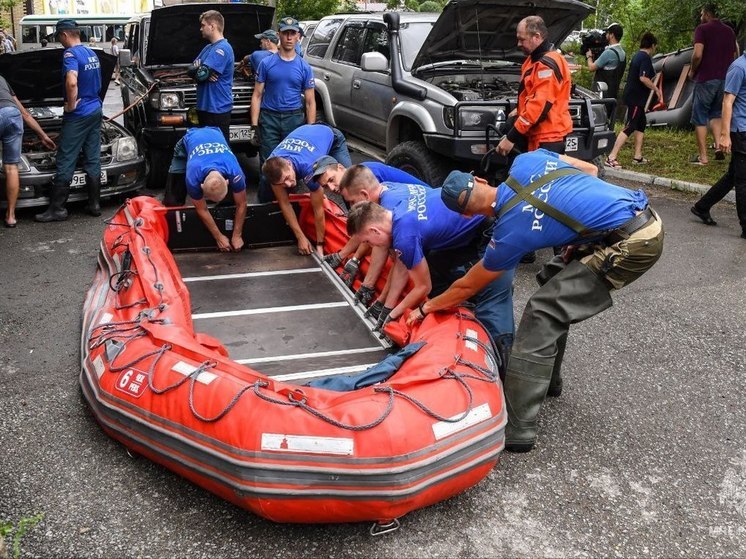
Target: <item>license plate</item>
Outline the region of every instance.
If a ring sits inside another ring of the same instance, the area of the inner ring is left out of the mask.
[[[253,130],[248,126],[230,126],[230,142],[239,141],[250,141],[253,137]]]
[[[86,174],[82,173],[75,173],[72,178],[70,185],[71,188],[75,189],[86,185]],[[100,176],[100,181],[101,185],[107,184],[107,177],[106,172],[102,170]]]
[[[569,152],[572,151],[577,151],[578,149],[578,138],[576,137],[568,137],[567,136],[566,141],[565,151]]]

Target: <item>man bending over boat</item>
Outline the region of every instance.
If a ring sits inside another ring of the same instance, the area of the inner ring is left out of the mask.
[[[313,168],[313,178],[322,187],[334,192],[339,192],[349,205],[360,201],[369,200],[379,203],[390,209],[399,198],[390,194],[398,186],[409,184],[417,184],[429,188],[427,184],[406,172],[379,162],[366,162],[353,166],[348,169],[331,156],[324,156],[315,162]],[[342,279],[351,288],[359,271],[360,262],[371,251],[371,247],[352,236],[340,251],[325,256],[325,260],[333,268],[338,268],[344,260],[352,255],[347,261],[341,274]],[[369,268],[360,288],[355,292],[355,299],[368,307],[374,295],[375,284],[386,261],[388,254],[386,249],[379,247],[373,250]],[[365,180],[371,175],[362,171],[368,169],[376,181]],[[399,189],[407,195],[408,189]],[[383,192],[388,193],[381,201]]]
[[[302,230],[289,199],[289,193],[297,187],[299,179],[303,180],[309,191],[314,215],[316,239],[315,245],[318,256],[323,256],[325,222],[323,205],[324,195],[323,190],[313,177],[313,165],[321,156],[330,155],[343,164],[349,166],[351,162],[345,138],[340,131],[321,123],[300,126],[291,133],[272,151],[262,167],[262,172],[270,185],[274,196],[288,225],[296,236],[299,253],[306,255],[313,253],[313,246]],[[261,203],[271,201],[267,199],[260,199]]]
[[[164,198],[164,205],[169,206],[183,205],[187,195],[194,206],[198,216],[214,238],[221,252],[238,251],[243,247],[242,231],[247,211],[246,183],[244,174],[235,156],[231,151],[221,130],[216,127],[190,128],[175,147]],[[230,240],[220,231],[208,209],[206,201],[219,202],[226,196],[230,188],[236,208],[233,233]]]
[[[653,266],[662,252],[664,234],[661,219],[648,204],[648,198],[642,190],[633,191],[607,183],[595,177],[597,167],[576,159],[541,149],[518,156],[513,163],[507,180],[494,188],[481,179],[455,170],[448,176],[440,194],[453,215],[496,217],[495,227],[484,257],[445,292],[422,305],[407,317],[410,324],[429,313],[453,307],[511,271],[526,252],[549,247],[571,245],[545,265],[537,278],[541,286],[530,298],[522,315],[509,360],[504,386],[509,421],[505,433],[505,448],[510,451],[523,452],[533,449],[537,432],[537,414],[546,395],[560,396],[562,386],[560,369],[570,325],[594,316],[613,305],[610,292],[631,283]]]
[[[449,210],[441,199],[440,189],[433,189],[417,185],[402,185],[394,187],[389,182],[388,187],[406,189],[406,194],[389,209],[369,200],[356,203],[348,214],[347,228],[350,235],[375,247],[390,249],[395,260],[390,275],[390,285],[378,317],[378,327],[382,328],[386,321],[400,317],[405,311],[423,304],[427,296],[435,296],[464,274],[479,261],[487,247],[493,220],[482,214],[466,219]],[[514,325],[512,309],[512,285],[514,270],[512,269],[471,294],[476,307],[476,316],[485,325],[501,355],[505,355],[512,343]],[[413,283],[412,289],[400,300],[409,279]],[[376,177],[369,176],[366,180],[375,188]],[[361,170],[360,174],[365,175],[367,170]]]

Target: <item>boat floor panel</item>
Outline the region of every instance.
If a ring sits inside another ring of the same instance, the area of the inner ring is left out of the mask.
[[[217,338],[227,348],[230,358],[268,376],[301,384],[313,378],[358,372],[383,359],[388,353],[366,324],[344,298],[335,284],[312,258],[298,255],[295,245],[248,250],[236,254],[202,253],[182,253],[174,256],[190,292],[195,331],[207,333]]]

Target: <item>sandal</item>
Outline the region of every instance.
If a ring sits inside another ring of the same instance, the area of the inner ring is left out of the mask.
[[[703,161],[701,160],[699,155],[694,155],[689,159],[689,163],[696,165],[703,166],[707,165],[709,161]]]
[[[12,221],[5,220],[4,223],[5,228],[14,228],[17,226],[17,222],[15,221],[10,222]]]
[[[608,157],[604,160],[604,165],[607,167],[615,169],[621,169],[622,167],[620,163],[619,163],[617,159],[612,159]]]
[[[632,159],[634,164],[645,164],[649,163],[649,160],[643,157],[637,158],[633,157]]]

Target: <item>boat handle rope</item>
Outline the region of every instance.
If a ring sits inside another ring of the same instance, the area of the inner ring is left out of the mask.
[[[486,354],[490,355],[495,361],[498,368],[502,365],[502,360],[499,355],[492,350],[488,345],[476,338],[459,333],[458,336],[467,342],[472,342],[484,350]],[[471,367],[483,373],[487,376],[496,379],[498,375],[488,369],[462,359],[462,356],[458,356],[464,363],[468,363]]]
[[[147,299],[143,297],[143,298],[126,305],[122,305],[116,304],[115,307],[116,310],[122,310],[126,309],[145,304],[147,304]]]

